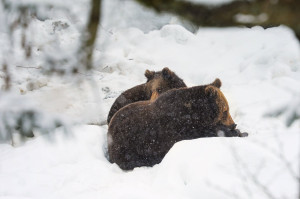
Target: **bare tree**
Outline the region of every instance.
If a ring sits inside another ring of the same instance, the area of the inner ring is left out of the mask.
[[[80,49],[79,47],[79,52],[83,52],[78,54],[83,54],[83,56],[81,62],[83,65],[87,70],[91,70],[93,68],[92,63],[93,52],[95,43],[97,37],[98,27],[100,23],[101,19],[101,0],[91,0],[91,9],[88,21],[86,28],[82,36],[82,43]]]

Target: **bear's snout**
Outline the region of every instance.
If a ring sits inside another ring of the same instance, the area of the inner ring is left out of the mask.
[[[233,123],[235,124],[233,124],[229,127],[231,130],[235,130],[237,125],[238,124]]]

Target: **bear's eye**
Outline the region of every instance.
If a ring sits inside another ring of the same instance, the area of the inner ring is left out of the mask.
[[[156,89],[158,93],[161,93],[162,91],[162,89],[160,88],[158,88]]]
[[[223,118],[226,118],[228,114],[228,111],[224,111],[226,112],[223,112]]]

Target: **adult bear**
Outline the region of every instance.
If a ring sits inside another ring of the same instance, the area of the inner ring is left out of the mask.
[[[109,126],[107,139],[109,159],[111,163],[117,163],[122,170],[130,170],[136,167],[145,166],[152,166],[160,162],[175,143],[182,140],[186,140],[204,137],[210,137],[225,136],[229,137],[234,136],[243,137],[248,135],[235,129],[236,125],[230,116],[228,103],[225,97],[219,88],[221,87],[221,81],[217,78],[212,84],[187,88],[173,89],[166,92],[161,95],[154,101],[145,101],[133,103],[119,110],[113,117]]]
[[[186,85],[181,78],[180,78],[173,72],[169,68],[165,67],[162,71],[157,72],[146,70],[145,75],[147,79],[146,83],[139,85],[127,90],[120,95],[115,101],[112,106],[109,112],[107,120],[108,125],[113,116],[118,110],[127,105],[134,102],[148,100],[152,99],[153,100],[157,98],[160,94],[166,91],[171,89],[176,88],[186,87]]]

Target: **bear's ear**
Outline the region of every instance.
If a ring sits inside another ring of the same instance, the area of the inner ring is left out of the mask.
[[[214,83],[213,81],[210,85],[214,86],[218,88],[220,88],[222,84],[221,80],[218,78],[217,77],[214,81]]]
[[[210,97],[217,96],[218,95],[218,91],[216,87],[211,85],[208,85],[205,89],[205,94]]]
[[[164,67],[166,68],[163,68],[162,73],[163,78],[167,80],[172,78],[172,72],[168,67]]]
[[[153,71],[146,70],[145,73],[146,74],[144,74],[148,81],[152,79],[153,79],[153,78],[155,74],[155,72]]]

